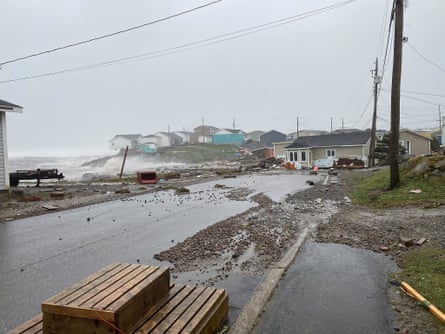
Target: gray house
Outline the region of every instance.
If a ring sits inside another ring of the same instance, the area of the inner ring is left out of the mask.
[[[370,146],[371,131],[357,131],[348,133],[338,133],[325,135],[315,136],[299,137],[291,144],[284,148],[286,155],[285,161],[292,164],[297,168],[312,168],[313,166],[324,167],[332,167],[335,161],[341,158],[362,160],[367,167],[367,164]]]
[[[6,132],[6,112],[17,112],[21,113],[23,109],[22,107],[0,99],[0,191],[9,190],[9,177],[7,165],[8,157],[7,145]]]
[[[266,147],[272,148],[273,147],[273,143],[278,142],[283,142],[287,140],[287,135],[283,133],[279,132],[275,130],[272,130],[265,133],[260,136],[260,144]]]

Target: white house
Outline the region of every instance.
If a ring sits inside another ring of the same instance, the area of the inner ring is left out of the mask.
[[[125,134],[123,135],[116,135],[113,139],[109,141],[111,149],[116,150],[126,149],[127,145],[130,149],[136,149],[137,145],[138,145],[138,141],[141,136],[141,134]]]
[[[6,132],[6,112],[15,112],[22,113],[23,108],[22,107],[0,99],[0,191],[7,190],[9,189],[9,177],[7,165],[8,159],[7,143]]]
[[[182,143],[185,144],[189,144],[191,140],[191,135],[193,134],[192,132],[182,131],[178,131],[174,132],[174,134],[182,138]]]
[[[166,147],[180,145],[182,144],[182,138],[179,136],[173,133],[163,132],[158,132],[154,134],[160,138],[158,143],[159,147]]]

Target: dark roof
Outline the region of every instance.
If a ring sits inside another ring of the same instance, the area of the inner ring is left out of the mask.
[[[11,109],[11,110],[15,108],[22,109],[24,108],[20,106],[0,99],[0,108],[5,109]]]
[[[342,133],[325,135],[300,137],[296,139],[293,143],[285,147],[285,149],[300,148],[324,147],[339,146],[350,146],[365,145],[370,138],[372,132],[368,131],[357,131],[359,132]]]
[[[270,134],[283,136],[287,137],[287,135],[278,131],[274,130],[270,130],[270,131],[263,133],[264,134],[260,137],[270,135],[272,135]]]

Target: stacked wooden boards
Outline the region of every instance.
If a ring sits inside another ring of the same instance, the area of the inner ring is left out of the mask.
[[[227,318],[228,310],[228,297],[224,290],[211,287],[180,285],[171,286],[168,268],[136,264],[114,263],[42,303],[42,315],[34,318],[7,334],[73,334],[86,333],[105,334],[114,333],[118,334],[179,333],[213,333],[218,330]]]

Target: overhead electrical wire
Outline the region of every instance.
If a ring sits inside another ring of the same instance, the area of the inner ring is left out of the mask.
[[[366,106],[358,119],[352,126],[354,128],[361,120],[365,114],[372,100],[373,96],[374,95],[370,95],[370,96],[366,105]]]
[[[401,94],[400,96],[410,99],[418,101],[424,103],[437,106],[442,105],[439,103],[437,103],[425,100],[412,97],[412,96]]]
[[[389,8],[388,4],[385,3],[385,9],[384,16],[382,22],[380,37],[380,40],[377,54],[380,55],[383,49],[384,45],[386,29],[386,24],[388,17]]]
[[[408,90],[401,90],[401,92],[413,94],[423,95],[428,96],[437,97],[441,97],[445,98],[445,95],[439,94],[428,93],[412,91]]]
[[[391,12],[390,20],[388,29],[388,33],[387,38],[385,50],[383,64],[382,69],[382,73],[381,77],[383,80],[385,72],[387,60],[389,53],[391,37],[392,23],[393,23],[395,18],[396,0],[394,0],[393,5]]]
[[[339,3],[307,12],[272,21],[270,22],[254,26],[212,37],[197,41],[187,43],[157,51],[150,52],[142,54],[108,61],[99,63],[82,66],[46,73],[28,76],[0,81],[0,84],[8,83],[18,81],[27,80],[75,72],[85,71],[105,67],[136,61],[151,59],[191,50],[211,45],[254,34],[262,31],[271,29],[323,13],[327,11],[333,10],[357,1],[358,0],[348,0]]]
[[[158,23],[190,13],[209,6],[213,5],[222,1],[223,0],[216,0],[175,14],[170,15],[166,17],[149,22],[140,25],[134,26],[111,33],[106,34],[81,41],[69,44],[59,47],[35,53],[25,56],[20,57],[6,61],[0,63],[0,67],[4,65],[43,55],[69,48],[111,37],[124,33],[125,33]]]
[[[422,53],[415,48],[414,47],[411,43],[407,42],[407,45],[422,58],[427,62],[439,69],[441,71],[445,73],[445,69],[439,65],[425,57]]]
[[[445,105],[440,103],[439,103],[422,99],[416,98],[408,95],[402,94],[399,96],[414,100],[424,103],[436,106],[443,105]],[[389,93],[392,91],[388,89],[381,89],[384,91],[388,93]]]

